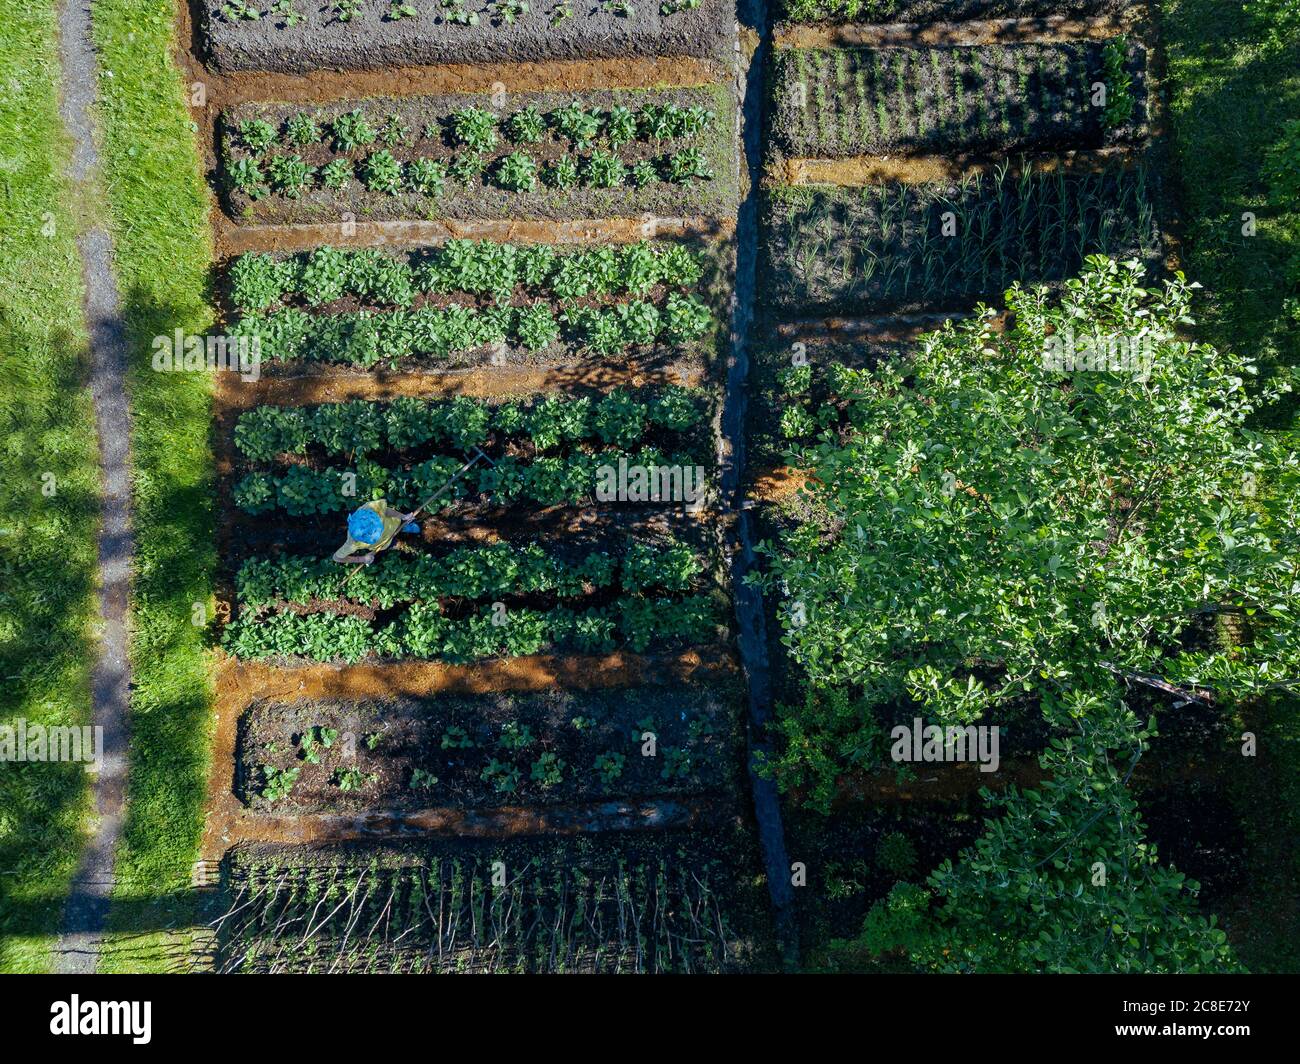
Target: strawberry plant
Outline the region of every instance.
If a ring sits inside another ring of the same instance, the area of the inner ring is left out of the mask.
[[[408,785],[411,790],[429,790],[435,787],[439,782],[437,776],[431,772],[420,767],[415,767],[412,773],[412,777]]]
[[[541,754],[536,761],[532,763],[530,771],[530,779],[544,789],[549,789],[563,782],[564,772],[568,763],[553,752],[548,751]]]
[[[395,193],[400,190],[402,183],[402,166],[394,156],[386,149],[381,149],[370,154],[362,166],[361,178],[366,187],[372,191]]]
[[[357,148],[369,145],[375,141],[377,133],[361,110],[358,109],[337,115],[330,124],[334,149],[341,152],[351,152]]]
[[[502,158],[497,166],[496,178],[501,187],[513,191],[529,191],[535,186],[537,177],[537,162],[525,152],[516,151]]]
[[[608,787],[617,781],[623,774],[625,768],[626,758],[623,754],[612,751],[607,751],[596,756],[594,763],[594,769],[602,785]]]
[[[290,117],[287,121],[285,127],[285,138],[289,143],[300,147],[314,144],[321,139],[322,134],[315,117],[304,112],[301,112]]]
[[[293,766],[287,769],[281,769],[271,764],[265,764],[260,767],[264,783],[258,795],[267,803],[273,803],[289,795],[301,771],[300,766]]]
[[[453,113],[450,124],[455,141],[474,152],[482,153],[492,151],[497,145],[497,121],[494,113],[468,105]]]
[[[513,142],[521,144],[539,144],[544,138],[546,129],[545,120],[540,111],[530,105],[512,114],[506,123],[507,134]]]
[[[248,119],[240,123],[238,131],[240,140],[255,157],[261,155],[275,143],[277,136],[275,127],[265,120],[259,119]]]
[[[336,191],[344,190],[349,186],[354,176],[354,167],[352,161],[345,158],[336,158],[323,166],[320,170],[321,181],[324,187]]]
[[[267,172],[271,186],[277,193],[289,199],[296,199],[300,197],[314,173],[314,169],[308,166],[298,154],[271,156],[267,161]]]
[[[444,192],[447,172],[443,164],[435,160],[424,158],[407,162],[405,171],[406,185],[411,191],[427,196],[440,197]]]

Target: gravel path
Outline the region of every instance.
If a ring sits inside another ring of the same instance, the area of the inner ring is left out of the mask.
[[[115,859],[123,824],[127,774],[127,719],[130,684],[126,617],[134,546],[130,520],[129,406],[125,386],[128,359],[120,296],[112,268],[113,246],[109,235],[98,218],[79,239],[85,289],[85,310],[91,346],[91,383],[99,446],[102,516],[98,536],[100,652],[92,672],[93,725],[103,728],[103,762],[92,783],[96,813],[91,835],[73,881],[55,953],[54,968],[60,972],[92,972],[96,967],[113,888]],[[73,144],[70,178],[77,186],[93,181],[98,162],[92,108],[97,92],[98,67],[91,39],[89,0],[63,0],[60,12],[61,115]]]

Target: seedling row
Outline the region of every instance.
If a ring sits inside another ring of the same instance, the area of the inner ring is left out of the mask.
[[[417,701],[257,703],[242,718],[236,791],[255,811],[284,815],[382,808],[399,811],[438,807],[482,808],[505,804],[539,806],[666,797],[680,798],[727,794],[735,784],[741,762],[736,731],[739,690],[689,687],[676,690],[667,708],[663,691],[652,688],[600,690],[578,694],[559,690],[527,695],[484,695]]]
[[[221,179],[233,216],[248,223],[338,221],[344,212],[367,218],[494,218],[527,215],[558,218],[705,213],[735,208],[732,143],[734,104],[727,88],[662,90],[612,90],[575,97],[551,93],[516,93],[496,107],[493,97],[469,95],[372,99],[306,111],[286,105],[243,105],[223,114]]]

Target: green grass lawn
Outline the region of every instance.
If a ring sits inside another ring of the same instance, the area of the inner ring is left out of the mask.
[[[86,379],[87,339],[81,308],[82,283],[70,189],[63,176],[69,153],[57,109],[58,67],[53,4],[0,0],[0,333],[0,724],[85,725],[90,717],[89,672],[92,659],[98,482],[93,415]],[[82,826],[88,807],[87,773],[75,764],[0,763],[0,971],[39,971],[49,967],[48,951],[83,841]]]
[[[1179,180],[1186,242],[1184,270],[1207,288],[1209,312],[1203,315],[1200,334],[1212,343],[1250,355],[1269,368],[1300,365],[1300,322],[1286,320],[1284,301],[1296,296],[1300,259],[1300,202],[1275,199],[1270,190],[1266,163],[1283,136],[1286,122],[1300,118],[1300,38],[1281,49],[1264,45],[1259,24],[1243,14],[1239,0],[1161,0],[1162,30],[1168,57],[1174,161]],[[1228,921],[1241,959],[1253,971],[1300,971],[1300,703],[1292,697],[1257,707],[1245,723],[1259,735],[1259,762],[1245,766],[1235,796],[1245,827],[1250,886],[1241,899],[1241,918]],[[1272,427],[1296,437],[1300,422],[1295,395]],[[1258,218],[1255,236],[1242,233],[1246,212]]]
[[[151,341],[180,327],[190,334],[206,331],[213,321],[207,293],[212,253],[194,132],[171,53],[174,40],[174,0],[97,0],[92,10],[102,72],[99,113],[103,134],[105,179],[133,364],[130,380],[134,425],[136,562],[129,804],[113,923],[116,936],[101,964],[101,970],[138,970],[168,965],[166,932],[193,920],[193,900],[187,889],[201,829],[211,718],[211,688],[205,631],[191,623],[196,602],[210,609],[215,561],[213,469],[208,437],[212,380],[208,374],[153,372]]]
[[[1259,26],[1242,12],[1239,0],[1162,0],[1161,27],[1168,58],[1173,145],[1187,245],[1186,273],[1207,288],[1209,308],[1202,323],[1208,339],[1217,346],[1249,353],[1266,365],[1300,366],[1300,323],[1285,318],[1282,304],[1300,291],[1300,202],[1272,202],[1265,173],[1270,151],[1281,142],[1286,121],[1300,118],[1300,38],[1285,48],[1269,48],[1262,42]],[[1256,236],[1243,234],[1243,214],[1257,216]],[[1293,430],[1298,426],[1294,400],[1283,417]]]

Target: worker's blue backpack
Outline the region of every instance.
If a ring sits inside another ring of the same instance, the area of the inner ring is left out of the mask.
[[[348,519],[348,536],[357,542],[367,545],[375,545],[382,539],[384,530],[383,520],[374,510],[363,506],[351,514]]]

